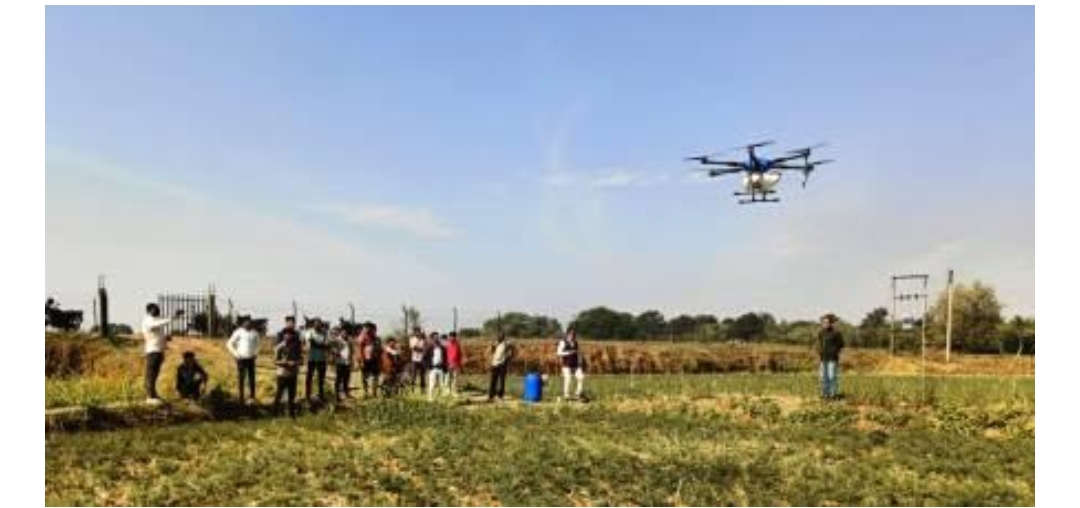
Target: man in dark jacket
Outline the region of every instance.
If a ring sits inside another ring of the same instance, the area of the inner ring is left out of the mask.
[[[277,387],[274,402],[274,411],[280,414],[281,399],[284,394],[287,398],[287,407],[290,417],[296,417],[297,411],[296,398],[299,370],[303,360],[303,352],[301,340],[297,334],[283,334],[281,341],[275,348],[275,364],[277,368]]]
[[[195,357],[195,353],[191,351],[187,351],[183,353],[183,358],[182,362],[177,369],[176,380],[176,389],[181,398],[197,401],[201,396],[209,378],[208,374],[198,362]]]
[[[837,317],[832,314],[826,314],[821,320],[822,329],[819,331],[817,347],[820,355],[821,367],[822,397],[826,399],[833,399],[838,397],[838,385],[840,353],[844,346],[844,341],[841,333],[836,329]]]

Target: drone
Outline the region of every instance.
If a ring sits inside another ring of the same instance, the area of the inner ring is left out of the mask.
[[[778,193],[775,189],[785,171],[797,171],[803,174],[802,186],[805,187],[810,175],[818,166],[832,162],[832,159],[810,161],[812,151],[827,145],[822,143],[807,147],[791,150],[772,158],[767,158],[756,153],[758,148],[774,144],[774,141],[762,141],[729,149],[718,153],[688,157],[683,160],[699,162],[702,166],[715,166],[696,169],[706,172],[709,177],[717,177],[729,174],[743,173],[742,191],[738,191],[733,194],[740,197],[739,204],[779,202],[779,197],[770,197]],[[713,157],[736,150],[746,150],[747,156],[746,160],[718,160]]]

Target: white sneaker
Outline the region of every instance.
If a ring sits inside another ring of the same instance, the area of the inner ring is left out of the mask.
[[[163,400],[159,398],[149,398],[145,401],[148,405],[159,406],[164,404]]]

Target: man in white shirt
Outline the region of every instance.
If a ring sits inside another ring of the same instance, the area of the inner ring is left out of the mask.
[[[505,383],[508,372],[509,365],[514,356],[515,352],[514,346],[507,341],[504,334],[500,333],[497,337],[497,341],[491,347],[492,352],[491,367],[491,378],[489,390],[489,402],[494,401],[497,396],[500,401],[503,400],[505,391]]]
[[[426,348],[426,339],[420,327],[413,327],[413,334],[409,340],[410,358],[411,360],[410,383],[414,391],[416,388],[417,380],[419,379],[421,394],[426,390],[426,379],[427,371],[424,361],[424,356]]]
[[[249,386],[250,402],[255,404],[255,366],[259,343],[259,335],[253,328],[250,317],[244,317],[241,321],[241,326],[235,330],[226,343],[226,347],[230,354],[236,359],[239,383],[239,397],[241,405],[245,403],[244,382],[246,377]]]
[[[438,333],[433,332],[430,336],[428,348],[430,358],[428,364],[429,369],[428,392],[428,400],[434,400],[436,390],[442,388],[443,393],[446,393],[445,383],[446,361],[445,347]]]
[[[158,394],[156,388],[157,379],[164,361],[164,352],[169,338],[165,332],[165,327],[183,315],[183,310],[177,310],[175,315],[171,318],[160,318],[160,307],[155,303],[148,303],[146,307],[146,314],[143,319],[141,327],[144,340],[145,368],[145,389],[148,397],[147,402],[151,404],[159,404],[163,403]]]

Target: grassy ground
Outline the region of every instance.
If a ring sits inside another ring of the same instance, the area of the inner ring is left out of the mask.
[[[775,345],[702,344],[698,343],[585,342],[583,346],[590,374],[629,374],[634,378],[665,373],[724,373],[813,372],[817,362],[809,348]],[[136,402],[145,399],[142,383],[143,362],[138,341],[124,340],[114,343],[83,337],[50,336],[46,338],[46,408],[80,405],[100,405],[112,402]],[[211,386],[230,394],[236,391],[235,364],[226,352],[222,341],[178,338],[170,346],[159,383],[159,391],[166,397],[172,396],[175,372],[182,351],[193,350],[211,375]],[[927,373],[935,375],[1034,375],[1034,358],[958,355],[946,365],[935,351],[927,365]],[[891,358],[885,351],[850,348],[843,357],[842,369],[846,373],[912,375],[921,373],[922,366],[918,357],[909,354]],[[527,368],[554,374],[558,372],[552,341],[516,341],[520,354],[512,369],[519,374]],[[466,372],[484,372],[488,354],[486,341],[466,341]],[[267,349],[258,362],[258,391],[261,399],[271,398],[273,390],[273,369]]]
[[[1034,503],[1034,381],[1030,379],[952,378],[933,380],[933,401],[923,405],[922,384],[916,379],[879,376],[844,377],[845,401],[822,403],[813,398],[813,380],[806,375],[644,376],[612,376],[590,379],[594,403],[465,404],[460,400],[431,403],[415,399],[363,401],[347,411],[327,411],[298,418],[216,422],[99,432],[49,433],[46,439],[46,504],[60,504],[392,504],[507,504],[511,505],[666,504],[715,505],[739,504],[1028,505]]]
[[[991,363],[969,364],[959,372],[940,369],[925,381],[910,374],[911,359],[874,358],[848,365],[841,378],[842,401],[819,402],[813,371],[681,375],[677,374],[591,375],[587,380],[588,404],[553,401],[558,378],[548,385],[544,404],[478,403],[468,397],[428,402],[417,396],[363,401],[290,419],[269,417],[264,409],[235,413],[209,411],[211,421],[184,423],[156,418],[161,410],[142,408],[149,417],[112,431],[46,431],[46,504],[331,505],[584,505],[589,504],[738,505],[1034,505],[1034,376],[988,376]],[[141,400],[141,359],[136,347],[98,343],[85,349],[55,342],[47,349],[46,406]],[[179,350],[196,349],[226,398],[235,390],[231,363],[215,342],[179,340],[175,344],[160,387],[168,394]],[[264,363],[259,388],[263,402],[269,401],[272,372]],[[521,378],[510,378],[508,400],[520,397]],[[472,375],[462,381],[470,389],[485,386],[484,376]],[[630,343],[614,354],[636,354]],[[648,354],[670,354],[654,348]]]

